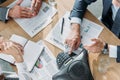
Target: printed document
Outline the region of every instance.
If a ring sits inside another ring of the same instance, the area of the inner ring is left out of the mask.
[[[49,42],[54,45],[63,50],[65,50],[66,46],[65,48],[66,45],[64,44],[65,40],[66,36],[67,37],[71,27],[69,17],[70,12],[69,14],[69,12],[65,12],[67,13],[59,20],[55,26],[50,32],[47,36],[45,40]],[[94,38],[98,38],[98,37],[103,29],[104,28],[99,25],[89,20],[84,18],[82,22],[80,30],[81,32],[81,45],[79,46],[84,45],[88,45],[92,44],[92,43],[91,39]]]
[[[56,14],[57,10],[46,3],[44,2],[42,2],[42,7],[41,7],[39,12],[38,15],[32,18],[24,18],[20,19],[22,18],[18,19],[13,19],[15,20],[17,24],[19,24],[20,27],[31,37],[35,36],[35,35],[48,25],[50,22],[51,24],[52,18],[55,14]],[[31,3],[32,0],[23,0],[23,1],[21,5],[22,6],[30,7]],[[15,5],[15,3],[19,0],[16,0],[16,1],[9,5],[9,7],[13,7],[11,6]]]
[[[56,64],[56,59],[54,55],[53,54],[44,43],[44,42],[40,40],[40,41],[37,42],[37,44],[38,44],[44,47],[44,48],[41,54],[40,55],[40,56],[37,61],[33,70],[31,73],[32,78],[35,80],[52,80],[52,76],[58,72],[59,71]]]

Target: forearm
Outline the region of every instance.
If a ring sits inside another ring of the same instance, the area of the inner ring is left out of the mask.
[[[74,23],[72,23],[71,26],[71,30],[74,32],[76,32],[76,35],[80,35],[80,24]]]

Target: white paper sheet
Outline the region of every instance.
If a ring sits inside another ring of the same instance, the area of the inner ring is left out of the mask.
[[[70,30],[70,26],[71,28],[70,23],[69,17],[68,19],[70,13],[68,12],[66,12],[66,13],[58,22],[55,26],[50,32],[47,36],[45,40],[49,42],[54,45],[63,50],[65,50],[65,46],[64,42],[66,37],[67,37]],[[98,37],[103,29],[104,28],[99,25],[84,18],[82,24],[81,25],[81,29],[80,27],[81,31],[80,29],[81,33],[82,39],[81,41],[83,45],[90,45],[92,43],[91,39],[94,38],[98,38]],[[61,35],[62,21],[64,17],[64,23],[63,32]]]
[[[38,15],[32,18],[26,18],[18,19],[20,18],[16,19],[13,19],[17,22],[15,23],[18,23],[23,30],[30,36],[33,37],[34,36],[44,28],[50,23],[51,23],[52,19],[51,18],[56,14],[57,10],[54,8],[48,5],[47,3],[43,2],[42,5],[42,7],[41,7],[39,12]],[[30,7],[31,1],[32,0],[23,0],[22,4],[21,5],[21,6],[25,6]],[[18,1],[17,0],[10,5],[8,6],[11,7],[14,5],[16,5],[14,4]]]
[[[52,76],[58,72],[60,70],[57,69],[56,60],[55,56],[53,54],[41,40],[36,43],[44,47],[44,49],[41,54],[39,58],[39,62],[38,60],[40,66],[39,67],[37,66],[36,65],[31,73],[33,79],[36,80],[52,80]]]

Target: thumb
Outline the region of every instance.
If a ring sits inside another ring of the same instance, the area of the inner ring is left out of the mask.
[[[4,38],[2,37],[0,37],[0,43],[2,43]]]
[[[23,1],[24,0],[18,0],[16,4],[16,5],[20,5]]]

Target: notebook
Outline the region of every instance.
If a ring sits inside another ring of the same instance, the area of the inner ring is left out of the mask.
[[[43,46],[41,46],[34,42],[26,39],[26,38],[19,36],[15,34],[13,34],[10,39],[11,40],[20,44],[23,46],[24,46],[24,53],[23,58],[29,72],[30,71],[33,69],[33,68],[35,64],[43,49]],[[13,64],[14,64],[15,60],[14,59],[11,55],[1,54],[0,53],[0,58]]]

